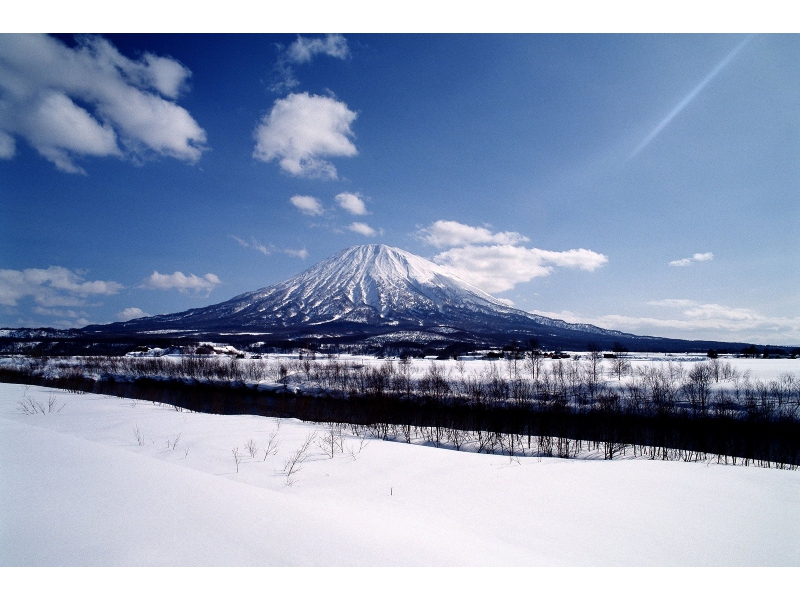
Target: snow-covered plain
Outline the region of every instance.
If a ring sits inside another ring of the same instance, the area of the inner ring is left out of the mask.
[[[283,471],[286,461],[312,433],[322,440],[325,425],[261,417],[197,414],[140,401],[8,384],[0,384],[0,505],[0,564],[5,566],[78,565],[533,565],[800,565],[800,472],[714,464],[629,460],[573,460],[477,454],[344,435],[344,450],[330,458],[312,441],[308,458],[290,480]],[[23,414],[17,404],[26,397],[43,404],[46,414]],[[264,454],[273,433],[277,452]],[[253,459],[246,447],[251,439],[258,448]],[[237,472],[233,449],[242,456]]]

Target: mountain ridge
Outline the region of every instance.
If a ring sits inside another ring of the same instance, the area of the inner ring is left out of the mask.
[[[541,343],[566,349],[584,349],[589,342],[611,347],[614,342],[640,349],[671,341],[687,345],[687,341],[636,335],[600,328],[590,324],[573,324],[516,309],[426,259],[400,249],[379,244],[348,247],[285,281],[239,295],[224,302],[176,313],[147,317],[125,322],[83,328],[86,333],[175,334],[184,335],[249,334],[288,339],[331,339],[436,340],[447,342],[495,343],[510,340],[526,341],[535,338]]]

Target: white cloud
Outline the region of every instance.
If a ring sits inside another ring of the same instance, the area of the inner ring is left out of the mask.
[[[668,262],[669,266],[678,267],[684,267],[689,266],[695,262],[701,262],[710,261],[714,259],[714,255],[711,251],[706,253],[695,253],[692,257],[675,260]]]
[[[83,328],[91,322],[86,318],[90,315],[87,312],[64,309],[57,309],[38,307],[33,308],[33,314],[46,317],[54,317],[55,319],[48,319],[44,320],[27,318],[20,319],[17,326],[34,328],[43,327],[53,327],[63,329]]]
[[[67,319],[63,319],[53,322],[52,326],[63,329],[75,329],[84,327],[90,324],[89,320],[85,318],[79,318],[73,320]]]
[[[43,94],[38,106],[33,107],[31,115],[26,115],[28,120],[27,135],[28,141],[46,158],[55,164],[58,169],[64,172],[86,174],[84,169],[74,164],[72,154],[91,156],[120,156],[121,152],[117,145],[115,132],[109,125],[101,125],[84,109],[75,105],[66,95],[54,92]]]
[[[237,241],[237,243],[243,247],[249,248],[250,246],[249,242],[248,242],[237,236],[233,235],[229,236],[236,241]]]
[[[277,79],[271,87],[272,91],[279,93],[290,90],[300,84],[291,65],[311,62],[315,55],[326,55],[334,58],[345,59],[349,56],[349,50],[346,38],[339,34],[329,34],[323,38],[309,38],[300,36],[284,51],[280,54],[274,70],[277,75]]]
[[[20,299],[31,296],[38,305],[46,307],[61,306],[80,306],[85,304],[88,297],[99,295],[114,295],[124,286],[112,281],[86,281],[82,275],[63,267],[52,266],[47,269],[0,270],[0,305],[15,306]]]
[[[271,249],[259,242],[254,239],[251,239],[250,247],[266,256],[271,253]]]
[[[417,236],[423,241],[438,248],[470,245],[475,244],[508,244],[515,245],[530,240],[517,232],[503,232],[495,233],[484,227],[475,227],[460,223],[456,221],[438,220],[428,227],[419,229]]]
[[[446,267],[459,277],[490,293],[502,292],[511,289],[519,283],[526,282],[534,278],[549,275],[555,267],[576,268],[592,272],[609,261],[606,256],[586,249],[574,249],[558,252],[507,245],[495,245],[493,246],[468,246],[450,249],[435,256],[433,261]]]
[[[334,197],[335,199],[340,206],[340,207],[354,215],[364,215],[368,213],[364,202],[358,193],[343,192]]]
[[[130,307],[124,309],[116,314],[116,317],[122,321],[126,321],[150,316],[149,314],[136,307]]]
[[[274,246],[267,247],[253,238],[248,242],[237,236],[231,235],[230,237],[234,239],[239,244],[244,247],[253,249],[267,256],[271,254],[274,250]]]
[[[685,259],[680,259],[671,261],[669,262],[669,266],[678,267],[682,267],[689,266],[692,262],[693,261],[689,258],[683,258]]]
[[[191,291],[198,292],[204,291],[208,293],[221,283],[220,279],[213,273],[209,273],[201,277],[191,274],[188,276],[179,271],[177,271],[172,274],[162,274],[155,270],[152,275],[143,282],[142,286],[147,288],[165,290],[176,289],[184,293]]]
[[[58,317],[64,319],[85,319],[88,315],[88,313],[81,311],[58,309],[38,307],[33,308],[33,313],[40,315]]]
[[[113,156],[140,160],[151,153],[172,157],[192,163],[197,161],[205,149],[206,134],[186,110],[173,102],[185,87],[191,71],[173,59],[146,54],[137,60],[126,59],[109,41],[97,36],[80,36],[74,49],[51,37],[38,35],[4,35],[0,44],[0,158],[12,158],[14,150],[14,135],[24,139],[60,170],[71,173],[86,173],[74,160],[86,156]]]
[[[271,255],[274,252],[278,251],[284,254],[305,259],[308,257],[308,252],[306,248],[298,249],[287,249],[279,250],[272,244],[268,247],[253,238],[252,237],[250,242],[232,234],[230,237],[243,247],[253,249],[267,256]]]
[[[367,224],[362,222],[354,222],[346,228],[353,232],[358,233],[365,236],[372,237],[377,235],[379,231],[377,231]]]
[[[294,249],[284,249],[284,253],[288,255],[293,256],[300,258],[304,261],[309,255],[308,250],[304,247],[296,250]]]
[[[692,300],[684,299],[667,299],[656,301],[649,301],[648,305],[660,307],[683,309],[683,315],[697,322],[712,323],[752,323],[756,322],[764,318],[751,309],[741,308],[734,308],[712,303],[702,304]]]
[[[297,39],[288,47],[286,54],[288,61],[296,63],[303,63],[310,62],[315,55],[322,54],[332,57],[342,59],[346,59],[349,55],[349,50],[346,38],[339,34],[329,34],[322,38],[307,38],[298,35]]]
[[[507,231],[494,233],[487,227],[474,227],[455,221],[440,220],[427,227],[418,229],[417,237],[423,241],[438,248],[451,247],[434,257],[434,261],[448,269],[463,279],[488,292],[493,293],[509,290],[519,283],[526,282],[534,278],[549,275],[555,267],[576,268],[592,272],[607,263],[608,259],[605,255],[582,248],[558,252],[525,247],[519,244],[530,240],[518,232]]]
[[[13,137],[4,131],[0,131],[0,159],[9,159],[13,158],[16,152],[15,141]]]
[[[348,157],[357,155],[357,150],[351,139],[354,135],[350,127],[357,115],[344,103],[328,97],[311,95],[305,92],[291,95],[276,101],[269,115],[265,116],[255,131],[256,145],[253,155],[256,159],[266,162],[278,160],[281,169],[293,175],[314,178],[337,179],[336,167],[322,157]]]
[[[323,214],[324,210],[319,200],[311,196],[295,195],[290,198],[290,202],[303,213],[310,216],[319,216]]]
[[[611,314],[595,317],[582,317],[568,311],[557,313],[534,311],[538,314],[575,323],[591,323],[601,327],[615,329],[638,334],[674,337],[687,337],[736,342],[779,343],[796,344],[800,336],[800,317],[769,317],[749,308],[731,307],[714,303],[703,303],[688,299],[666,299],[648,302],[646,305],[663,309],[653,316],[632,316]]]

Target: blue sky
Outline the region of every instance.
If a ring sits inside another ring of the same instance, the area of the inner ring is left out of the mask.
[[[800,207],[800,37],[793,35],[286,35],[216,35],[0,36],[0,326],[79,326],[208,305],[283,280],[348,246],[381,242],[428,257],[523,310],[642,334],[778,344],[800,344]]]

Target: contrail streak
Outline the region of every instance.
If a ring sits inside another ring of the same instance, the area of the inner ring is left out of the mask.
[[[754,35],[748,35],[685,97],[674,108],[650,133],[639,145],[630,156],[629,159],[636,156],[655,139],[662,130],[694,99],[727,65],[750,41]]]

